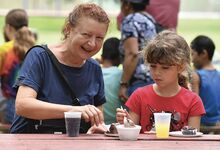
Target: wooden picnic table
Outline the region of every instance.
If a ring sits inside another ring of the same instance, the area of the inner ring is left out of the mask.
[[[167,150],[175,149],[173,150],[185,150],[189,149],[196,150],[220,150],[220,135],[203,135],[200,137],[170,137],[166,139],[158,139],[155,135],[151,134],[140,134],[137,141],[122,141],[117,137],[110,137],[103,134],[91,134],[93,135],[82,134],[78,137],[68,137],[64,134],[0,134],[0,149],[9,150],[51,150],[55,149],[66,150],[115,150]]]

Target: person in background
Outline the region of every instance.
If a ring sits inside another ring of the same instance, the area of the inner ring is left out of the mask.
[[[166,29],[172,30],[175,31],[177,30],[178,22],[178,16],[180,8],[180,0],[150,0],[150,4],[146,7],[146,11],[151,15],[152,15],[155,20]]]
[[[178,131],[182,129],[185,125],[191,126],[195,128],[200,129],[200,120],[201,116],[205,114],[204,107],[202,101],[198,95],[191,91],[183,87],[179,82],[179,78],[186,78],[189,76],[185,76],[184,71],[190,69],[190,55],[191,51],[185,39],[178,35],[174,32],[170,31],[161,31],[144,49],[144,58],[146,63],[149,63],[152,77],[155,82],[154,84],[139,88],[131,95],[125,105],[129,108],[129,113],[122,109],[117,108],[117,112],[116,116],[119,123],[123,123],[124,117],[126,116],[132,120],[136,124],[140,124],[142,127],[141,132],[147,132],[153,130],[154,126],[153,112],[168,112],[172,113],[171,118],[171,126],[170,131]]]
[[[124,105],[120,99],[119,100],[118,94],[120,83],[121,76],[122,74],[122,70],[117,67],[120,65],[120,61],[119,46],[120,41],[118,38],[112,37],[113,38],[109,38],[104,42],[102,51],[101,58],[102,69],[104,80],[105,90],[106,102],[104,105],[104,116],[105,124],[109,124],[117,122],[116,121],[115,114],[116,116],[116,108],[123,106],[125,106]]]
[[[145,6],[149,4],[149,0],[121,0],[121,10],[125,16],[122,23],[121,34],[120,48],[120,52],[122,57],[123,65],[123,72],[122,77],[120,83],[120,87],[119,96],[121,100],[125,102],[130,94],[139,87],[144,86],[153,82],[150,76],[148,66],[144,65],[144,61],[142,56],[141,51],[146,44],[151,39],[156,35],[156,31],[155,26],[151,20],[149,19],[151,16],[145,13]]]
[[[10,124],[12,123],[15,111],[15,102],[16,92],[13,86],[17,77],[20,67],[24,59],[26,53],[28,49],[35,45],[35,39],[34,34],[27,28],[29,27],[22,27],[15,33],[14,42],[14,47],[7,52],[5,56],[5,60],[4,64],[2,68],[1,77],[2,92],[7,102],[6,112],[4,118],[4,123]]]
[[[206,115],[204,115],[201,119],[201,124],[204,126],[220,126],[220,90],[219,86],[220,80],[220,72],[213,66],[212,61],[213,55],[215,51],[215,45],[211,38],[207,36],[203,35],[200,35],[194,38],[191,43],[192,55],[193,64],[195,68],[195,71],[192,77],[193,80],[192,85],[192,90],[198,94],[201,98],[203,102],[206,111]]]
[[[110,20],[105,11],[98,5],[90,3],[84,3],[76,6],[67,17],[62,32],[64,37],[62,42],[55,44],[33,47],[27,54],[20,71],[18,78],[14,87],[18,89],[16,100],[16,114],[10,130],[11,133],[49,133],[60,132],[65,133],[66,131],[65,127],[64,112],[71,111],[82,112],[82,118],[84,121],[81,127],[86,127],[79,131],[85,133],[90,126],[99,126],[104,122],[103,113],[103,105],[106,101],[104,93],[104,85],[101,67],[92,57],[93,56],[100,51],[104,39],[107,32]],[[67,79],[76,96],[79,100],[80,105],[73,105],[72,100],[73,100],[68,88],[61,78],[60,75],[53,64],[48,53],[45,49],[49,49],[57,59],[60,67]],[[85,122],[89,122],[89,127],[82,126]]]
[[[18,30],[24,26],[28,27],[28,16],[25,10],[21,9],[11,9],[7,14],[5,18],[5,23],[3,33],[5,41],[5,43],[4,44],[0,46],[0,72],[1,72],[3,64],[4,64],[4,59],[7,52],[9,50],[13,48],[13,46],[15,34],[17,31]]]
[[[28,16],[25,10],[23,9],[13,9],[9,11],[5,17],[5,22],[3,32],[3,34],[5,42],[1,45],[0,46],[0,79],[1,81],[1,76],[3,67],[5,62],[6,55],[8,52],[9,51],[13,49],[14,45],[14,40],[16,32],[20,29],[25,26],[26,28],[28,25]],[[2,122],[3,123],[5,122],[5,118],[4,117],[6,112],[6,107],[4,106],[8,105],[5,103],[10,102],[5,100],[6,99],[3,95],[2,91],[0,89],[0,100],[1,112],[2,112],[0,116],[1,117],[0,119]],[[0,81],[0,88],[2,86]],[[7,120],[6,122],[8,122]]]
[[[158,24],[159,24],[165,29],[167,29],[175,31],[177,30],[178,22],[178,16],[180,8],[180,0],[150,0],[149,3],[150,4],[146,6],[145,11],[151,15],[155,20]],[[121,24],[124,17],[124,16],[122,12],[120,12],[117,17],[117,29],[120,30],[121,28]]]

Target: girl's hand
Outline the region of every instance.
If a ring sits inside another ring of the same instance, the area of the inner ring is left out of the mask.
[[[123,124],[124,122],[124,117],[128,115],[127,111],[123,109],[119,108],[117,108],[116,111],[116,119],[118,123]]]

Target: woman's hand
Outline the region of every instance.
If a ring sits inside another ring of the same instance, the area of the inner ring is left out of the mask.
[[[108,131],[107,130],[107,129],[104,123],[102,124],[97,125],[99,126],[94,125],[87,131],[87,135],[88,134],[101,133],[102,134]]]
[[[82,118],[87,122],[89,122],[90,120],[92,127],[95,123],[96,126],[98,126],[104,122],[104,119],[102,111],[96,107],[92,105],[84,105],[86,106],[81,106]]]

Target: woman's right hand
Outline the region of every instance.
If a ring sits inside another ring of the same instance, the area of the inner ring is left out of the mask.
[[[86,105],[82,106],[79,107],[81,107],[80,109],[82,113],[82,118],[87,122],[89,122],[90,120],[91,124],[92,125],[96,124],[94,125],[98,126],[104,122],[104,119],[102,111],[96,107],[92,105]]]

